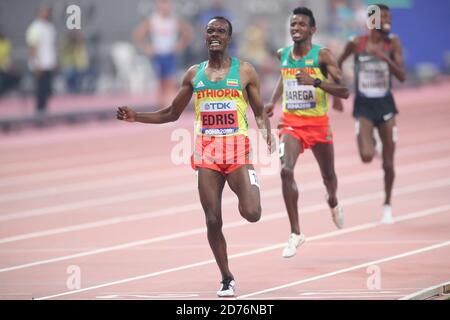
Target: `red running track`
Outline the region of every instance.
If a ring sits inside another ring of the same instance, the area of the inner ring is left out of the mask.
[[[193,114],[187,112],[177,123],[155,126],[117,122],[88,124],[72,128],[61,127],[0,137],[0,299],[214,299],[221,278],[206,239],[205,224],[197,193],[195,175],[188,164],[173,165],[170,154],[177,143],[170,139],[174,129],[192,130]],[[257,224],[246,223],[238,214],[236,197],[226,188],[223,201],[224,225],[232,271],[236,277],[238,299],[397,299],[431,286],[450,280],[450,137],[449,124],[450,85],[399,92],[396,98],[401,113],[398,118],[399,140],[396,157],[397,176],[393,201],[396,224],[383,226],[379,223],[383,198],[381,164],[379,160],[367,165],[361,163],[357,154],[349,101],[345,114],[330,112],[335,137],[336,165],[339,182],[339,198],[345,209],[346,228],[336,231],[324,200],[324,190],[317,165],[309,151],[301,157],[295,169],[300,192],[300,223],[307,240],[292,259],[282,259],[281,251],[290,234],[276,165],[271,171],[268,164],[257,166],[261,186],[263,217]]]

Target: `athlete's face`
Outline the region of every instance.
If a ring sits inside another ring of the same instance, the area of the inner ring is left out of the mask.
[[[391,28],[392,18],[389,10],[381,10],[380,20],[381,24],[381,29],[380,31],[385,34],[389,34],[391,30]]]
[[[293,41],[296,42],[301,42],[306,40],[312,37],[312,36],[316,30],[316,28],[315,27],[311,27],[310,24],[309,17],[305,15],[300,14],[296,15],[295,14],[291,16],[290,23],[290,33]]]
[[[227,22],[220,19],[212,19],[208,24],[206,28],[206,44],[209,51],[223,51],[227,48],[230,41],[231,41],[231,37],[229,34],[229,27]]]

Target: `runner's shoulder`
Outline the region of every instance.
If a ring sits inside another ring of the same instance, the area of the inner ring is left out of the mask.
[[[251,74],[256,73],[256,70],[252,63],[249,62],[244,60],[239,59],[240,65],[240,67],[241,71],[247,74]]]
[[[196,65],[193,65],[185,72],[183,82],[187,81],[191,83],[192,84],[198,69],[199,64],[194,64]]]

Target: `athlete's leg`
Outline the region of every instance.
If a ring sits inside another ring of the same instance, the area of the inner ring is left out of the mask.
[[[373,134],[374,125],[371,121],[363,117],[359,117],[356,121],[356,131],[358,147],[361,160],[365,163],[371,162],[375,154],[375,148]]]
[[[226,179],[222,174],[213,170],[204,168],[198,168],[198,186],[201,204],[205,213],[208,240],[221,273],[222,279],[233,278],[228,265],[227,251],[226,242],[222,230],[222,218],[221,205],[222,193]]]
[[[324,184],[326,187],[328,195],[328,203],[330,208],[334,208],[338,205],[337,194],[337,179],[335,171],[334,160],[334,148],[333,144],[318,143],[311,149],[318,163],[320,169]]]
[[[300,230],[298,214],[298,199],[299,197],[297,185],[294,178],[294,168],[302,147],[300,141],[292,136],[287,134],[286,134],[281,137],[280,149],[282,189],[283,196],[286,207],[287,210],[291,228],[291,233],[300,234]]]
[[[395,178],[394,163],[394,158],[396,139],[396,122],[395,117],[381,124],[380,124],[378,128],[379,134],[383,144],[383,149],[382,153],[383,161],[384,178],[385,190],[385,204],[390,206],[391,202],[391,197],[394,179]]]
[[[227,181],[232,191],[238,196],[239,202],[239,209],[241,216],[250,222],[257,222],[261,216],[261,211],[260,196],[259,185],[253,165],[248,164],[240,167],[232,172],[227,177]]]

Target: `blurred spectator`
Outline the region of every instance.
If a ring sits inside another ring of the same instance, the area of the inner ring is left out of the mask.
[[[331,19],[329,20],[330,26],[329,24],[330,31],[333,35],[343,41],[346,41],[350,36],[354,35],[353,29],[354,25],[354,16],[349,0],[332,0],[330,3],[331,15]]]
[[[46,110],[48,98],[50,97],[52,90],[52,81],[53,73],[57,65],[56,36],[56,31],[51,21],[51,8],[48,6],[41,6],[38,11],[37,18],[31,23],[26,32],[26,40],[29,50],[29,66],[35,77],[35,84],[36,106],[38,115],[44,114]]]
[[[84,83],[84,90],[87,92],[92,93],[97,90],[97,82],[99,74],[100,66],[100,44],[102,39],[102,35],[99,28],[99,24],[97,18],[97,6],[93,1],[88,3],[86,8],[83,10],[84,18],[85,18],[82,31],[83,31],[83,38],[85,42],[87,49],[89,64],[88,74],[86,76]]]
[[[68,92],[73,93],[78,93],[82,92],[84,79],[88,76],[89,68],[89,59],[87,50],[82,33],[78,30],[70,30],[62,43],[61,58],[61,66],[66,82]]]
[[[20,81],[20,75],[13,68],[11,62],[11,49],[12,49],[10,41],[9,41],[0,30],[0,97],[9,90],[17,87]]]
[[[278,64],[274,54],[275,50],[271,47],[267,38],[268,33],[267,28],[267,20],[261,17],[255,19],[253,23],[246,28],[242,38],[239,52],[242,58],[252,63],[261,77],[261,83],[264,83],[265,77],[272,74],[278,70]]]
[[[171,103],[176,90],[177,55],[188,46],[192,38],[192,29],[185,21],[176,17],[172,12],[172,8],[170,0],[156,0],[156,11],[148,18],[143,21],[134,31],[133,37],[138,47],[147,55],[151,58],[152,65],[159,82],[158,101],[160,107],[167,106]]]
[[[352,10],[353,14],[353,28],[352,32],[356,35],[362,34],[366,32],[367,30],[367,23],[366,25],[367,17],[367,7],[363,4],[361,0],[352,0],[351,5]]]

